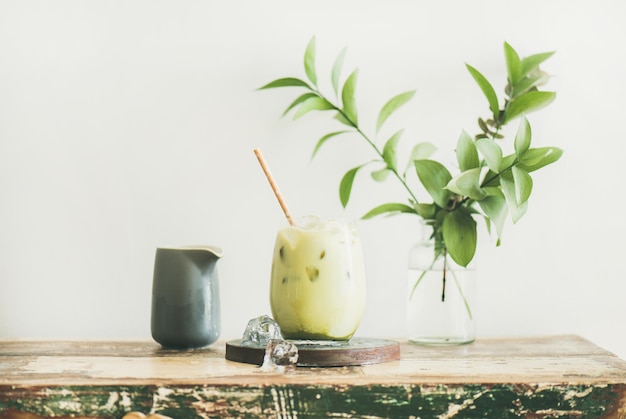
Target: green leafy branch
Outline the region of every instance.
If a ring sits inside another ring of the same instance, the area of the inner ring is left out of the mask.
[[[508,43],[503,44],[508,80],[505,90],[505,99],[501,104],[491,83],[474,67],[465,65],[487,100],[491,114],[487,119],[478,118],[479,133],[472,137],[463,131],[457,141],[456,156],[460,172],[454,176],[444,165],[430,158],[436,149],[430,142],[420,142],[413,147],[405,169],[401,169],[398,162],[397,147],[404,130],[398,130],[379,146],[376,137],[368,136],[359,124],[355,95],[358,69],[353,70],[341,85],[340,80],[346,49],[341,50],[333,65],[330,80],[336,101],[328,98],[319,88],[315,63],[316,45],[313,37],[307,46],[304,57],[304,68],[307,80],[290,77],[277,79],[259,88],[297,87],[305,90],[287,108],[283,114],[293,111],[295,120],[312,111],[330,112],[345,128],[322,136],[314,147],[312,157],[330,140],[346,133],[357,133],[374,151],[376,158],[348,170],[340,180],[339,197],[344,207],[348,204],[356,174],[373,163],[379,166],[370,173],[375,181],[386,181],[391,174],[408,193],[407,203],[395,202],[382,204],[368,211],[363,218],[404,213],[417,214],[434,227],[435,259],[449,255],[458,265],[467,266],[474,257],[477,243],[477,224],[474,218],[481,215],[490,229],[494,224],[500,245],[504,225],[509,211],[514,224],[525,214],[533,187],[531,173],[558,160],[563,151],[555,147],[531,148],[531,127],[525,115],[545,107],[555,99],[556,93],[538,90],[550,77],[538,67],[552,56],[551,52],[532,55],[522,59]],[[375,135],[379,134],[381,128],[392,114],[412,99],[416,92],[412,90],[394,96],[382,106],[377,117]],[[514,152],[505,155],[499,140],[503,139],[502,128],[518,117],[520,121],[513,145]],[[409,184],[407,174],[412,167],[433,203],[420,203]]]

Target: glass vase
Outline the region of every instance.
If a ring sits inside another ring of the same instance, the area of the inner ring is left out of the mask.
[[[469,343],[475,339],[475,328],[474,311],[476,288],[476,273],[472,263],[467,267],[458,266],[448,254],[441,240],[435,240],[432,226],[425,222],[421,223],[421,240],[410,250],[407,298],[407,329],[409,341],[420,344],[431,345],[453,345]]]

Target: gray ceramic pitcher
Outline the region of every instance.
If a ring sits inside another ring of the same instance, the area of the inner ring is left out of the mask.
[[[155,259],[152,296],[151,329],[153,339],[165,347],[176,348],[189,348],[206,346],[216,341],[219,336],[221,323],[220,314],[219,284],[216,263],[222,255],[222,250],[214,246],[187,246],[176,248],[157,247]]]

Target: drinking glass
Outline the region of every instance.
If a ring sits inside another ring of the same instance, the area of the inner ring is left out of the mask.
[[[291,339],[336,340],[349,340],[357,330],[362,317],[366,295],[366,284],[361,244],[355,220],[343,218],[330,218],[304,217],[292,225],[283,225],[277,232],[272,262],[270,292],[270,303],[273,316],[280,326],[284,337]]]

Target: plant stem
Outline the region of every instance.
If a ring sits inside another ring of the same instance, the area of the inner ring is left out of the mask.
[[[363,137],[366,141],[374,150],[381,160],[384,162],[384,158],[383,154],[376,145],[360,128],[357,123],[353,121],[344,113],[342,109],[337,106],[329,100],[318,90],[314,90],[314,93],[325,100],[332,105],[335,110],[354,128],[357,133]],[[414,203],[417,204],[418,202],[417,198],[404,179],[397,171],[396,168],[387,167],[392,172],[409,194]]]
[[[454,271],[452,271],[452,276],[454,280],[458,290],[462,298],[467,311],[470,319],[473,319],[472,312],[466,297],[460,284],[457,277],[456,276]]]
[[[395,168],[387,168],[393,173],[410,195],[414,203],[417,204],[418,202],[417,198],[411,190],[406,182],[402,176],[398,172]],[[362,132],[362,131],[358,126],[354,125],[355,129],[376,151],[380,158],[384,160],[383,154],[376,146],[373,141],[370,140],[366,134]],[[348,118],[348,121],[352,122]]]
[[[443,272],[442,285],[442,289],[441,302],[445,302],[446,279],[447,261],[447,247],[444,251],[444,257]]]
[[[423,270],[416,282],[413,286],[408,299],[412,299],[415,291],[417,287],[427,273],[432,270],[432,269],[438,258],[436,255],[431,264],[427,269]]]

